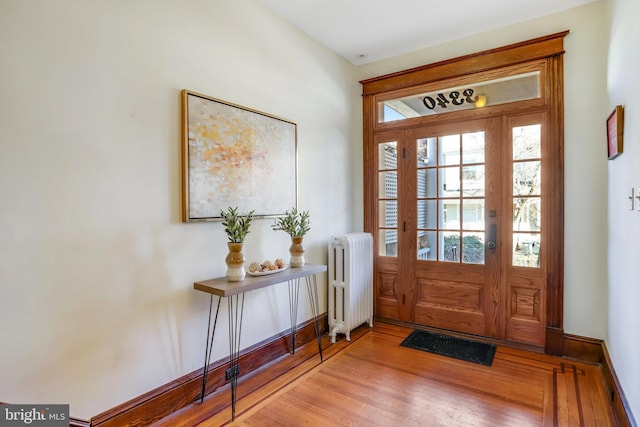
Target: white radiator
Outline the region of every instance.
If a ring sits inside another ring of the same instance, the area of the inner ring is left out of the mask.
[[[328,318],[331,342],[335,344],[336,334],[341,333],[346,335],[346,340],[350,342],[350,331],[368,321],[369,326],[373,326],[373,239],[371,233],[350,233],[345,235],[331,238],[328,247]]]

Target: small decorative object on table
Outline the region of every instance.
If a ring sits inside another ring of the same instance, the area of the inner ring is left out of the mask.
[[[260,263],[258,262],[252,262],[249,266],[248,270],[248,274],[254,276],[268,275],[284,271],[289,267],[282,258],[276,258],[275,261],[266,260]]]
[[[289,249],[291,257],[289,263],[291,267],[301,267],[305,265],[304,254],[304,248],[302,244],[303,237],[310,229],[309,211],[299,211],[295,207],[286,211],[284,216],[278,218],[272,226],[272,230],[281,230],[289,234],[292,240],[292,244]]]
[[[222,224],[225,228],[225,232],[229,240],[228,244],[229,252],[225,259],[227,267],[226,277],[230,281],[240,281],[244,280],[246,273],[244,267],[245,258],[242,251],[245,238],[249,231],[253,217],[254,212],[253,210],[244,215],[239,215],[237,207],[228,207],[227,211],[221,210],[220,215],[223,219]]]

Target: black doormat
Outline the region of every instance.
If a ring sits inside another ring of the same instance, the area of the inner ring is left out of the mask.
[[[418,330],[414,330],[401,344],[402,346],[425,351],[466,361],[484,365],[491,367],[496,349],[495,345],[472,341],[436,333]]]

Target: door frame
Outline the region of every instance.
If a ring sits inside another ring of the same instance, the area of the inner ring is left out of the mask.
[[[489,73],[515,67],[540,64],[542,72],[541,99],[519,103],[530,109],[545,111],[549,120],[549,143],[554,149],[554,155],[548,158],[547,166],[554,179],[549,189],[550,193],[548,247],[553,249],[544,254],[548,271],[546,283],[546,324],[544,349],[547,354],[562,355],[564,335],[563,323],[564,273],[564,159],[563,42],[568,30],[546,36],[398,72],[360,81],[363,89],[364,222],[364,230],[373,234],[376,241],[375,224],[377,213],[375,183],[376,165],[370,160],[375,158],[375,134],[387,130],[397,130],[417,124],[389,123],[378,123],[378,102],[391,94],[415,91],[422,87],[444,81],[465,80],[478,73]],[[455,120],[459,113],[452,112],[442,116],[416,118],[411,121],[438,121]],[[477,110],[478,118],[491,115],[490,109],[517,112],[508,104]],[[374,253],[374,270],[379,257]]]

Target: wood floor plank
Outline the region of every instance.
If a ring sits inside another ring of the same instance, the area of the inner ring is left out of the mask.
[[[485,366],[403,347],[398,344],[412,331],[404,327],[379,323],[348,345],[343,340],[335,345],[336,352],[327,351],[328,356],[322,364],[312,358],[290,369],[275,380],[243,395],[238,402],[236,419],[231,423],[229,407],[203,417],[202,409],[196,405],[161,425],[176,425],[209,427],[222,425],[245,426],[448,426],[615,426],[614,416],[607,398],[599,366],[579,363],[541,354],[498,346],[492,366]]]

